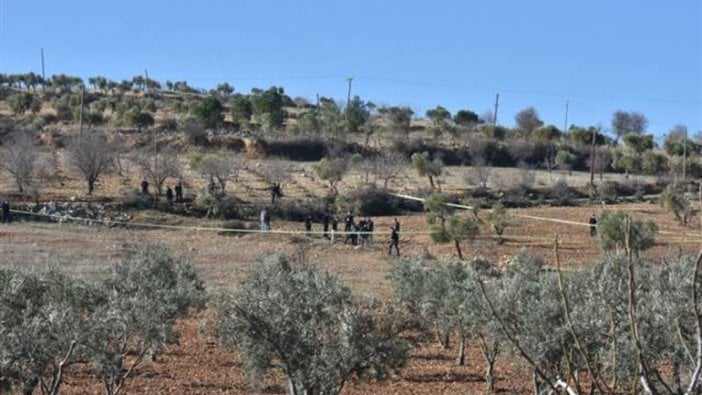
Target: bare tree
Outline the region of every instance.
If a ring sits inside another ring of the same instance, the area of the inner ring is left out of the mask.
[[[107,139],[103,133],[86,134],[76,139],[69,148],[68,152],[70,162],[73,166],[84,178],[88,185],[88,195],[94,191],[95,183],[101,175],[109,171],[113,168],[117,153],[117,148],[115,144]]]
[[[221,155],[211,154],[205,154],[207,155],[195,157],[191,162],[191,166],[202,175],[209,178],[211,182],[218,182],[221,192],[225,192],[226,185],[229,180],[235,179],[241,166],[241,164],[232,156],[225,154]]]
[[[628,134],[640,134],[644,133],[648,125],[648,119],[644,114],[636,112],[630,112],[619,110],[613,114],[612,121],[612,128],[618,137],[622,137]]]
[[[474,156],[472,162],[472,167],[468,169],[464,176],[464,181],[469,184],[478,186],[483,189],[487,189],[487,185],[492,171],[491,167],[487,166],[485,160],[482,156]]]
[[[543,121],[541,120],[539,115],[537,111],[534,107],[528,107],[515,115],[515,120],[517,127],[521,133],[527,136],[531,134],[532,131],[539,127],[543,125]]]
[[[179,177],[181,173],[181,166],[177,154],[171,151],[159,152],[148,151],[138,154],[137,161],[143,172],[145,177],[155,186],[158,195],[162,194],[163,185],[168,177]]]
[[[385,151],[373,159],[372,164],[372,172],[376,177],[378,179],[383,181],[383,188],[387,188],[390,181],[394,180],[401,176],[408,164],[407,158],[399,152],[395,151]]]
[[[272,160],[267,160],[262,163],[262,168],[259,172],[259,176],[263,178],[266,183],[271,184],[277,183],[281,185],[284,180],[288,180],[291,172],[290,166],[282,161],[281,160],[271,159]]]
[[[31,178],[34,173],[37,156],[37,150],[29,134],[20,132],[11,135],[9,139],[0,149],[0,166],[13,177],[20,193],[25,193],[31,183]]]

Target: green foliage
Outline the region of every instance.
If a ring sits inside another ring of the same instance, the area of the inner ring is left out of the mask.
[[[344,158],[323,158],[320,162],[313,166],[318,177],[325,181],[327,181],[334,195],[338,194],[337,185],[341,181],[348,171],[348,161]]]
[[[667,158],[663,155],[656,152],[652,150],[649,150],[644,152],[641,158],[641,169],[645,174],[652,175],[658,175],[664,173],[668,171],[668,167]]]
[[[207,128],[215,128],[220,126],[224,119],[223,111],[224,109],[223,105],[217,97],[211,95],[198,102],[194,103],[190,109],[190,114],[197,120],[201,122]]]
[[[600,183],[597,187],[597,195],[601,201],[609,204],[616,203],[619,197],[619,186],[617,182],[608,180]]]
[[[562,133],[558,128],[552,125],[545,125],[547,126],[542,126],[536,129],[532,132],[532,136],[537,139],[542,140],[556,140],[561,137]]]
[[[240,94],[236,94],[230,101],[231,114],[233,122],[241,127],[248,127],[250,121],[253,113],[252,105],[250,99],[246,96]]]
[[[510,225],[511,217],[504,206],[498,202],[492,209],[488,215],[488,219],[495,233],[498,237],[498,243],[501,243],[503,241],[501,237],[506,229]]]
[[[287,113],[284,108],[286,97],[283,88],[272,87],[265,91],[257,89],[252,90],[250,97],[253,113],[261,124],[272,130],[281,129],[287,117]]]
[[[558,167],[563,170],[571,170],[575,164],[577,157],[573,153],[566,149],[559,149],[556,154],[555,158],[555,162]]]
[[[669,185],[663,192],[660,197],[661,205],[671,212],[679,222],[681,226],[687,226],[688,223],[693,214],[692,206],[685,193],[685,185],[681,183],[677,184],[674,183]]]
[[[90,326],[85,343],[85,353],[94,369],[94,374],[103,381],[107,394],[116,394],[123,388],[125,380],[149,352],[153,357],[166,345],[176,341],[178,335],[174,328],[175,320],[183,315],[191,308],[203,308],[207,299],[203,283],[193,266],[186,258],[175,259],[164,247],[156,245],[139,244],[128,247],[123,260],[115,265],[110,276],[101,287],[104,292],[105,301],[97,307],[91,318]],[[128,360],[130,353],[135,357]]]
[[[581,127],[573,125],[569,128],[567,136],[569,140],[589,147],[592,143],[592,135],[595,134],[595,145],[598,146],[606,145],[612,142],[611,140],[601,132],[601,128],[593,126],[585,127]]]
[[[37,113],[41,107],[40,106],[41,103],[29,92],[19,92],[11,95],[6,99],[9,106],[12,111],[16,114],[22,115],[27,111],[31,110],[33,113]]]
[[[469,126],[474,125],[480,123],[479,115],[472,111],[468,110],[461,109],[463,110],[458,110],[454,116],[453,121],[458,125],[465,126]]]
[[[389,130],[394,133],[404,136],[408,136],[410,129],[410,125],[412,117],[415,112],[408,107],[394,107],[380,107],[378,110],[379,114],[383,117]]]
[[[624,142],[627,149],[631,150],[635,155],[640,156],[646,151],[654,148],[655,145],[652,134],[647,135],[635,134],[627,134],[624,138]]]
[[[370,109],[375,106],[371,103],[365,102],[357,96],[354,96],[349,104],[348,102],[345,113],[347,129],[349,133],[359,133],[364,125],[369,121],[371,113]]]
[[[411,156],[412,165],[421,177],[427,177],[432,188],[433,189],[440,189],[440,185],[435,184],[435,179],[441,176],[444,166],[442,161],[438,158],[431,159],[430,153],[426,152],[416,153]]]
[[[629,214],[621,211],[612,212],[604,211],[599,217],[597,225],[597,232],[598,238],[601,248],[605,251],[614,251],[621,252],[625,250],[627,241],[627,232],[628,234],[628,243],[633,254],[636,254],[653,246],[655,242],[655,236],[658,230],[658,226],[651,220],[644,222],[633,219]]]
[[[216,303],[217,336],[224,345],[236,347],[244,362],[244,369],[253,382],[259,382],[271,368],[273,360],[280,365],[288,381],[288,392],[295,394],[316,394],[339,393],[348,379],[354,376],[381,379],[387,377],[389,371],[403,365],[407,357],[407,348],[403,340],[397,337],[399,322],[375,311],[370,306],[354,297],[349,289],[331,274],[309,266],[296,267],[284,256],[272,256],[252,270],[233,295],[223,295]]]

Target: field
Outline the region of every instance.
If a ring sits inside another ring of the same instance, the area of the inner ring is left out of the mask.
[[[301,255],[318,266],[339,276],[358,294],[392,298],[388,275],[393,259],[387,256],[388,233],[393,217],[374,217],[377,232],[372,247],[358,247],[344,244],[340,239],[333,244],[319,235],[253,234],[233,234],[201,229],[152,229],[140,227],[138,223],[153,223],[198,228],[217,228],[223,222],[152,210],[131,211],[133,226],[123,227],[84,226],[70,223],[18,222],[0,228],[0,251],[6,263],[19,265],[56,266],[79,278],[91,278],[105,273],[120,258],[125,244],[145,240],[165,244],[176,254],[185,254],[190,257],[206,281],[210,295],[233,288],[249,269],[265,256],[282,252],[295,256]],[[127,383],[126,392],[143,394],[160,393],[189,394],[231,393],[285,393],[282,374],[274,374],[256,391],[247,385],[238,355],[224,352],[207,329],[211,311],[204,311],[178,323],[183,337],[155,361],[142,364]],[[498,245],[483,211],[481,236],[472,243],[464,243],[463,252],[466,257],[485,257],[500,268],[522,248],[541,257],[552,266],[554,238],[558,235],[566,271],[582,268],[602,254],[585,223],[592,213],[602,210],[600,206],[544,207],[509,210],[512,220],[504,236],[505,242]],[[476,345],[469,342],[466,367],[454,367],[455,348],[444,350],[439,344],[425,344],[413,351],[406,367],[384,382],[350,382],[343,391],[348,394],[383,393],[399,394],[484,393],[483,362]],[[85,184],[65,166],[59,166],[57,176],[41,185],[41,200],[115,202],[138,187],[141,177],[140,168],[127,157],[122,161],[122,173],[101,178],[94,196],[85,196]],[[701,243],[697,218],[689,228],[680,227],[672,216],[655,202],[608,206],[603,209],[630,211],[637,219],[652,219],[661,227],[657,245],[644,253],[651,258],[696,251]],[[401,250],[403,257],[455,258],[453,244],[437,245],[429,239],[425,214],[415,213],[397,217],[402,225]],[[304,201],[321,197],[328,193],[328,186],[316,176],[311,163],[278,160],[276,164],[289,174],[283,185],[284,199]],[[245,158],[235,180],[228,184],[228,192],[245,202],[258,203],[269,200],[267,185],[262,176],[271,160]],[[500,355],[497,365],[497,393],[530,393],[530,375],[509,355]],[[571,187],[584,188],[589,181],[589,173],[533,171],[535,188],[548,188],[557,180],[565,180]],[[102,392],[102,384],[80,368],[67,374],[62,392],[73,394]],[[391,183],[392,190],[410,194],[429,185],[427,181],[408,167],[407,171]],[[459,193],[465,189],[468,167],[447,167],[442,177],[444,191]],[[519,170],[494,167],[488,185],[492,189],[507,189],[519,179]],[[183,173],[186,196],[191,198],[206,185],[206,179],[186,168]],[[362,183],[363,174],[353,168],[340,186],[341,194]],[[606,174],[605,179],[631,183],[653,183],[653,177],[637,176],[625,181],[624,175]],[[302,231],[302,224],[273,219],[274,230]],[[6,192],[15,189],[11,180],[2,174],[0,184]],[[166,184],[173,185],[177,180],[169,179]],[[313,230],[321,230],[320,224],[315,224]],[[58,163],[65,163],[59,152]]]
[[[184,253],[190,256],[206,280],[211,294],[233,287],[250,266],[267,254],[283,251],[292,254],[305,253],[309,260],[340,276],[358,293],[389,297],[391,292],[386,276],[392,260],[386,256],[386,235],[378,235],[372,248],[360,248],[338,242],[333,244],[319,237],[310,238],[277,234],[234,236],[202,231],[126,229],[26,222],[0,227],[0,249],[6,262],[40,265],[54,264],[80,277],[90,277],[105,271],[120,255],[123,244],[145,239],[169,245],[176,253]],[[223,352],[205,329],[210,314],[206,311],[179,323],[183,336],[178,345],[172,346],[156,361],[143,364],[128,384],[126,393],[198,393],[247,393],[253,391],[247,386],[237,355]],[[507,242],[498,246],[493,238],[486,237],[464,247],[466,255],[487,257],[499,266],[522,247],[552,263],[552,235],[558,234],[562,241],[561,251],[568,268],[581,267],[601,253],[585,227],[540,220],[532,220],[516,217],[522,215],[584,222],[595,208],[591,207],[537,208],[511,211],[515,219],[506,236]],[[441,393],[483,393],[482,360],[477,348],[469,346],[467,367],[453,367],[454,350],[444,350],[436,343],[414,350],[407,367],[387,381],[380,383],[351,383],[343,392],[350,394],[373,393],[418,394]],[[651,257],[676,255],[683,251],[694,252],[699,246],[700,236],[692,229],[688,236],[659,205],[645,204],[606,207],[609,209],[624,209],[643,219],[654,219],[665,233],[660,235],[658,245],[645,253]],[[424,215],[400,216],[404,232],[401,247],[404,256],[450,257],[454,255],[453,246],[437,246],[422,232],[426,229]],[[529,377],[512,365],[512,358],[504,355],[497,359],[498,392],[529,393]],[[80,370],[67,376],[63,391],[76,394],[101,392],[101,384]],[[276,375],[267,379],[260,393],[284,393],[282,377]],[[393,218],[376,218],[377,230],[388,229]],[[277,229],[300,229],[300,223],[274,223]],[[535,233],[546,237],[534,238]]]

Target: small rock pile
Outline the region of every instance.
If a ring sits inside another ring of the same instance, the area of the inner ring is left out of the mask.
[[[52,221],[60,223],[68,222],[91,226],[95,225],[116,226],[122,225],[131,219],[127,213],[108,210],[105,205],[101,204],[80,202],[52,202],[40,203],[38,211],[34,210],[38,214],[45,216]]]

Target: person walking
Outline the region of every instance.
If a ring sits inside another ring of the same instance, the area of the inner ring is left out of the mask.
[[[173,205],[174,195],[173,190],[169,187],[171,186],[167,186],[166,195],[167,205],[170,209]]]
[[[392,254],[392,248],[394,247],[398,256],[400,256],[399,245],[399,222],[395,218],[395,222],[391,228],[391,235],[388,253],[389,256],[393,255]]]
[[[2,222],[3,224],[8,223],[10,223],[11,218],[10,217],[10,207],[9,203],[7,200],[3,201],[1,209],[2,209]]]
[[[181,182],[179,181],[175,186],[175,202],[183,202],[183,188]]]
[[[592,237],[596,236],[597,232],[597,218],[595,213],[593,213],[590,218],[589,221],[590,230],[590,234]]]
[[[260,218],[261,228],[262,231],[267,232],[271,230],[270,221],[270,217],[267,210],[263,209],[260,214]]]

